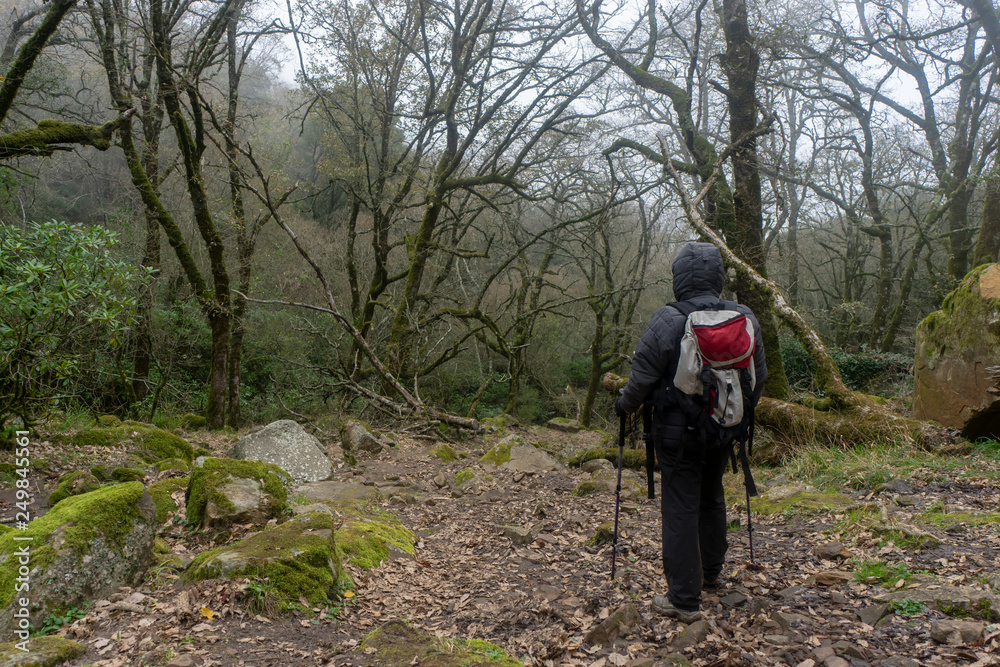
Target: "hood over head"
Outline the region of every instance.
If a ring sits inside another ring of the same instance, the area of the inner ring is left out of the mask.
[[[673,278],[673,290],[676,300],[683,301],[697,296],[708,295],[719,297],[724,286],[725,277],[723,264],[720,252],[715,246],[709,243],[695,242],[686,245],[680,250],[673,262],[672,268]]]

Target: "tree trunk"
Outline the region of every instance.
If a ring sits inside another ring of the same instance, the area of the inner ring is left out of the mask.
[[[745,0],[723,0],[723,18],[727,47],[723,62],[729,85],[729,112],[731,141],[735,144],[756,128],[758,117],[756,98],[756,83],[759,66],[759,58],[750,33]],[[736,254],[763,276],[767,276],[762,229],[761,187],[756,138],[741,143],[732,154],[734,226],[732,230],[725,230],[727,242]],[[780,342],[771,299],[748,281],[738,281],[736,287],[741,302],[749,307],[756,315],[760,325],[768,363],[769,374],[764,390],[767,395],[779,398],[787,397],[789,390],[780,350]]]
[[[212,339],[212,347],[206,415],[209,428],[215,430],[221,429],[225,424],[225,408],[227,389],[227,381],[230,326],[230,317],[228,312],[220,311],[209,317]]]
[[[975,250],[974,265],[979,265],[998,261],[998,255],[1000,255],[1000,161],[998,161],[997,170],[987,179],[982,220],[978,239]]]
[[[894,309],[884,337],[881,342],[879,349],[884,352],[889,352],[892,348],[907,305],[914,281],[919,261],[919,257],[926,243],[925,237],[921,234],[908,262],[901,285],[899,299]]]

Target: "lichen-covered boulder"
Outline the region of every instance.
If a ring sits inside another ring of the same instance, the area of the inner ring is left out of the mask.
[[[31,639],[25,642],[16,642],[0,643],[0,667],[51,667],[74,659],[83,654],[86,650],[84,645],[56,635],[50,635]]]
[[[313,436],[305,431],[299,424],[291,420],[279,420],[268,425],[263,428],[240,439],[230,451],[230,456],[235,459],[258,461],[275,464],[299,482],[310,482],[328,479],[332,473],[332,466],[321,443]]]
[[[941,310],[933,312],[917,326],[913,411],[913,418],[936,421],[945,426],[961,429],[963,436],[969,439],[984,437],[1000,437],[1000,263],[978,267],[968,274],[956,290],[946,297]]]
[[[29,621],[38,628],[47,615],[111,594],[122,586],[138,584],[152,560],[153,547],[157,526],[155,505],[139,481],[106,487],[64,499],[43,516],[28,524],[26,530],[7,531],[0,536],[0,636],[11,637],[15,626],[15,615],[21,595],[16,590],[18,577],[26,576],[30,583],[30,593],[23,598],[29,602]]]
[[[372,455],[377,455],[383,450],[383,443],[373,435],[369,426],[357,420],[348,420],[343,425],[340,432],[342,443],[342,447],[346,454],[354,456],[362,452]]]
[[[213,549],[199,554],[183,573],[183,579],[190,581],[217,578],[248,578],[266,580],[280,598],[286,601],[296,601],[302,596],[314,605],[321,605],[332,597],[342,572],[335,544],[336,520],[326,512],[313,512],[292,519],[233,544]]]
[[[206,458],[200,466],[195,466],[186,493],[186,512],[189,523],[223,529],[234,523],[266,523],[269,519],[282,516],[287,508],[287,485],[291,480],[284,470],[273,464],[255,461],[215,458]]]
[[[49,505],[51,506],[68,497],[91,492],[100,488],[101,484],[100,480],[88,470],[77,470],[63,474],[58,480],[56,489],[50,495],[48,501]]]
[[[95,428],[76,433],[71,440],[75,446],[87,446],[108,447],[123,446],[147,462],[151,463],[171,458],[181,458],[189,462],[193,457],[193,446],[180,437],[151,425],[133,421],[126,421],[109,428]]]

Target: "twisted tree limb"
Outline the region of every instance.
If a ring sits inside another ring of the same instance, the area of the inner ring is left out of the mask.
[[[67,122],[53,119],[40,120],[36,127],[14,131],[0,135],[0,159],[28,156],[50,156],[57,151],[71,151],[74,145],[91,146],[99,150],[104,151],[110,148],[113,133],[125,123],[136,113],[136,109],[132,108],[111,121],[99,126]]]

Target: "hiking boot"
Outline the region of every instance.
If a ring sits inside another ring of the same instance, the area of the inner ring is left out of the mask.
[[[701,612],[696,610],[692,611],[687,611],[674,607],[666,596],[655,595],[653,599],[651,605],[654,610],[663,615],[671,618],[675,618],[681,622],[689,624],[702,618]]]
[[[719,577],[711,579],[703,579],[702,585],[704,591],[716,591],[722,587]]]

